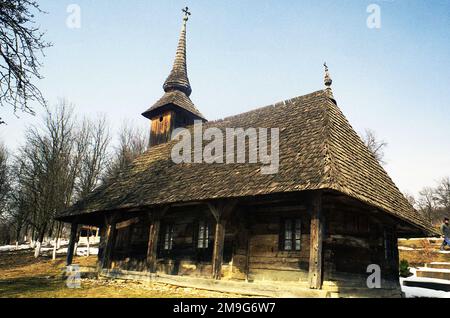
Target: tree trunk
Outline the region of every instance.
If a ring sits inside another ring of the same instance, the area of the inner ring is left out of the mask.
[[[78,228],[78,224],[76,223],[72,223],[71,228],[70,238],[68,248],[67,254],[67,258],[66,265],[68,266],[72,264],[73,257],[74,253],[74,248],[76,243],[76,239]]]
[[[46,229],[46,225],[44,225],[37,239],[35,251],[34,257],[37,258],[40,256],[41,249],[42,243],[44,239]]]
[[[87,251],[86,256],[89,257],[90,255],[90,235],[91,233],[90,226],[87,232]]]
[[[33,226],[32,231],[30,237],[31,242],[30,243],[31,248],[35,248],[35,229]]]
[[[61,246],[61,240],[62,230],[64,226],[62,222],[60,222],[58,227],[57,238],[57,248],[58,250]]]
[[[41,243],[40,241],[36,241],[35,244],[35,248],[34,257],[37,258],[39,257],[41,248]]]
[[[75,242],[74,251],[74,255],[77,256],[77,250],[79,243],[80,235],[79,237],[80,231],[80,227],[78,227],[77,230]]]
[[[52,256],[52,260],[56,260],[57,243],[58,238],[56,237],[54,238],[53,251]]]

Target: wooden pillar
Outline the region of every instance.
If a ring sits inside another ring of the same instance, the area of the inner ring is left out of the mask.
[[[115,241],[115,237],[117,232],[116,227],[116,221],[117,219],[115,215],[105,221],[106,225],[105,244],[104,251],[103,249],[102,266],[100,267],[104,268],[109,269],[111,265],[111,260]]]
[[[215,228],[215,233],[214,246],[212,258],[212,278],[217,280],[221,279],[222,266],[223,260],[223,254],[225,238],[226,226],[226,222],[233,210],[237,202],[233,201],[226,202],[221,200],[220,202],[208,203],[208,206],[215,219],[216,223]]]
[[[99,272],[102,269],[103,265],[103,258],[106,247],[106,239],[107,225],[105,224],[99,227],[100,235],[100,239],[98,249],[97,268]]]
[[[160,219],[158,218],[152,218],[149,230],[149,237],[147,255],[147,266],[149,270],[151,273],[155,273],[157,268],[156,269],[157,255],[157,250],[159,237],[160,225]]]
[[[322,285],[322,263],[323,255],[322,251],[323,231],[324,217],[322,207],[322,195],[320,192],[313,195],[311,207],[311,215],[310,238],[310,251],[309,274],[309,284],[311,289],[321,289]]]
[[[225,237],[225,224],[224,220],[220,220],[216,222],[214,243],[213,256],[212,262],[213,266],[212,275],[214,279],[219,280],[221,279],[221,272],[223,260],[223,252]]]
[[[391,269],[392,276],[395,281],[399,283],[399,275],[398,277],[399,269],[399,260],[398,239],[398,235],[396,227],[394,226],[391,233],[391,242],[392,254],[392,258],[389,265]]]
[[[251,232],[248,225],[245,231],[246,241],[246,250],[245,269],[245,278],[246,282],[249,282],[250,272],[250,266],[251,240]]]
[[[66,265],[68,266],[71,265],[73,260],[74,250],[76,242],[78,229],[78,224],[76,223],[72,223],[71,226],[71,230],[68,248],[67,255]]]
[[[149,218],[150,222],[149,229],[149,236],[147,252],[147,257],[146,261],[148,270],[152,273],[155,273],[157,270],[157,256],[160,232],[160,228],[161,220],[170,207],[168,206],[158,209],[154,209],[149,212]]]

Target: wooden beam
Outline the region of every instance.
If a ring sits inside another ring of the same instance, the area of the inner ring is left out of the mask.
[[[109,218],[107,218],[105,222],[107,227],[106,228],[105,243],[105,247],[103,252],[102,267],[103,268],[110,268],[111,264],[111,260],[114,246],[116,233],[117,233],[116,226],[116,219],[117,219],[116,215],[114,215]]]
[[[310,251],[309,274],[309,284],[311,289],[321,289],[322,285],[322,253],[323,231],[324,217],[322,207],[322,196],[321,192],[313,194],[311,205],[311,221],[310,244]]]
[[[75,246],[77,238],[78,226],[78,224],[76,223],[72,223],[71,226],[71,230],[70,237],[67,254],[66,265],[68,266],[72,264],[74,253]]]
[[[245,278],[246,282],[249,282],[250,272],[250,266],[251,240],[251,232],[249,228],[248,230],[248,226],[245,231],[246,239],[246,250],[245,269]]]
[[[223,259],[223,254],[225,235],[225,222],[224,220],[220,220],[220,221],[216,223],[215,234],[214,246],[213,255],[213,278],[217,280],[221,280],[221,274]]]
[[[120,229],[128,227],[134,224],[139,223],[140,219],[137,217],[134,218],[130,219],[116,224],[116,229]]]
[[[226,226],[226,222],[232,213],[237,203],[237,202],[233,200],[231,201],[227,201],[209,202],[208,206],[216,221],[215,232],[214,246],[212,260],[212,275],[213,279],[219,280],[221,279],[221,275],[223,259],[223,253],[225,237]]]
[[[147,255],[147,266],[150,272],[154,273],[156,271],[157,251],[159,235],[160,227],[160,219],[153,219],[151,222],[149,230],[149,237]]]
[[[98,228],[100,232],[99,236],[100,236],[98,251],[97,260],[97,270],[100,271],[102,267],[103,263],[103,256],[106,244],[106,233],[107,227],[105,223]]]
[[[157,210],[152,210],[149,214],[150,225],[149,226],[149,237],[147,251],[147,256],[146,261],[148,270],[152,273],[155,273],[157,269],[157,252],[159,237],[160,228],[161,220],[165,214],[169,209],[169,207],[164,207]]]

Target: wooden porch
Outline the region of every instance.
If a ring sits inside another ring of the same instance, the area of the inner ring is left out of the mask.
[[[142,211],[109,214],[102,229],[102,246],[99,257],[99,266],[105,275],[140,273],[131,275],[155,278],[187,284],[195,282],[217,287],[214,282],[221,281],[221,286],[243,283],[239,288],[259,288],[260,284],[279,286],[288,294],[298,288],[298,294],[308,295],[305,290],[319,297],[330,296],[357,289],[362,296],[364,290],[370,294],[378,293],[367,289],[365,268],[370,264],[381,264],[384,288],[379,294],[391,293],[398,294],[398,256],[396,252],[396,221],[354,200],[327,192],[317,191],[309,193],[273,196],[269,198],[231,200],[204,202],[186,205],[175,205]],[[68,265],[71,261],[71,251],[69,247]],[[379,240],[385,235],[386,240]],[[392,255],[387,249],[394,251]]]

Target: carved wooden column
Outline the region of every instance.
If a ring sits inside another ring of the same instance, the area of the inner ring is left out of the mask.
[[[76,223],[72,223],[71,226],[71,230],[68,248],[67,254],[66,265],[68,266],[72,264],[74,253],[75,246],[77,238],[78,226],[78,224]]]
[[[322,193],[318,192],[313,194],[311,205],[311,216],[310,239],[310,250],[309,273],[309,284],[311,289],[321,289],[322,285],[322,264],[323,256],[322,247],[324,226],[324,218],[322,204]]]
[[[208,206],[215,219],[216,223],[215,228],[215,233],[214,246],[212,258],[212,275],[213,279],[220,280],[223,260],[223,253],[225,237],[226,227],[226,222],[231,214],[236,204],[236,201],[230,201],[228,202],[222,201],[220,202],[208,203]]]
[[[152,273],[155,273],[157,269],[157,251],[158,245],[161,220],[162,218],[169,208],[170,207],[165,207],[160,210],[152,210],[149,214],[150,223],[149,228],[149,236],[147,253],[147,257],[146,261],[148,270]]]

